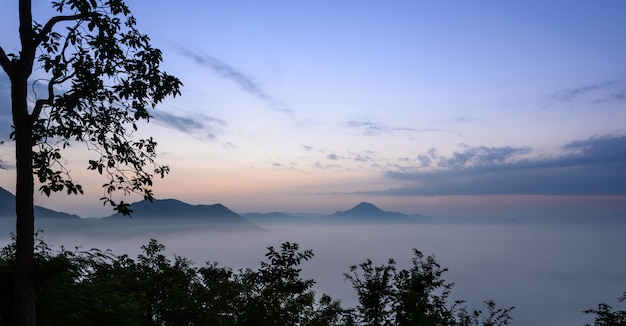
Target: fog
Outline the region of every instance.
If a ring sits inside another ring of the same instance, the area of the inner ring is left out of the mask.
[[[622,309],[615,299],[626,290],[626,223],[621,222],[529,224],[480,224],[464,223],[445,224],[417,223],[413,224],[337,225],[304,223],[287,225],[259,220],[259,228],[234,229],[221,225],[151,223],[129,220],[122,222],[81,221],[72,225],[48,223],[43,225],[45,242],[53,246],[111,249],[116,254],[128,253],[134,258],[140,251],[140,247],[153,237],[164,244],[170,257],[174,254],[184,256],[202,265],[207,261],[216,261],[221,265],[236,269],[248,267],[257,269],[268,246],[278,246],[284,241],[296,242],[304,249],[312,249],[316,257],[302,265],[304,277],[315,279],[317,294],[326,293],[341,300],[344,308],[356,305],[356,294],[342,276],[351,265],[358,264],[369,258],[376,264],[385,264],[388,258],[395,258],[399,268],[409,268],[414,247],[427,254],[435,254],[438,262],[450,270],[443,276],[446,280],[455,283],[450,299],[467,299],[469,307],[483,308],[482,300],[494,299],[500,307],[515,306],[513,325],[582,325],[593,321],[593,316],[583,315],[582,310],[596,307],[601,301]],[[1,225],[0,245],[4,246],[9,240],[8,234],[12,226],[7,218]]]

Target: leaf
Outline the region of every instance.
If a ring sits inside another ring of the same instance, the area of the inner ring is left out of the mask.
[[[41,186],[40,188],[40,192],[41,190],[48,198],[50,195],[51,189],[49,187],[45,186]]]

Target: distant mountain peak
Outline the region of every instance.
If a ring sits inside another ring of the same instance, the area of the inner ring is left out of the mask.
[[[345,211],[338,211],[331,215],[333,216],[356,217],[396,217],[403,216],[403,214],[392,212],[385,211],[379,208],[375,205],[371,203],[367,202],[362,202],[350,209]]]
[[[372,212],[383,212],[383,210],[379,208],[375,205],[371,203],[367,202],[362,202],[360,203],[351,209],[351,211],[355,211]]]

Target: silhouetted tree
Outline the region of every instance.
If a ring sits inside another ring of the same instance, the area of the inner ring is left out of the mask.
[[[357,308],[360,318],[367,325],[375,326],[390,325],[393,311],[392,308],[394,292],[392,285],[393,275],[395,271],[395,260],[389,259],[387,265],[373,266],[373,262],[369,259],[357,266],[354,265],[350,267],[350,273],[344,273],[344,277],[351,282],[358,295],[359,304]]]
[[[503,308],[497,308],[495,301],[491,300],[483,301],[487,306],[487,314],[485,317],[482,310],[473,309],[471,313],[463,306],[459,306],[465,302],[463,301],[457,301],[451,310],[455,311],[455,320],[454,325],[463,326],[490,326],[509,325],[512,320],[510,313],[515,307]]]
[[[167,167],[154,165],[156,143],[153,139],[131,140],[132,131],[137,129],[137,122],[150,119],[148,110],[168,96],[179,94],[180,80],[161,71],[162,52],[151,46],[148,37],[136,30],[136,21],[123,0],[60,0],[51,2],[59,14],[42,23],[32,21],[31,0],[19,0],[19,35],[21,47],[18,53],[7,53],[0,46],[0,65],[8,76],[11,83],[11,105],[14,129],[11,135],[16,147],[16,232],[17,240],[15,270],[15,325],[35,325],[35,296],[33,268],[34,228],[33,200],[35,175],[41,184],[40,191],[45,194],[65,190],[70,194],[83,193],[82,187],[71,178],[62,158],[62,150],[75,142],[85,142],[95,155],[87,167],[109,177],[102,200],[124,214],[130,213],[127,203],[114,201],[111,193],[116,191],[141,193],[147,200],[153,198],[150,189],[154,173],[162,176],[169,171]],[[43,91],[40,96],[29,89]],[[32,81],[31,77],[35,69],[39,70]],[[153,165],[154,169],[146,169],[146,165]],[[29,96],[35,100],[29,104]]]
[[[389,259],[386,265],[374,266],[370,259],[357,266],[351,266],[350,272],[343,275],[350,281],[357,292],[359,300],[357,319],[367,325],[424,325],[495,326],[508,325],[511,320],[510,313],[514,308],[496,308],[495,302],[491,300],[486,302],[488,310],[486,317],[481,310],[474,310],[470,313],[466,307],[462,306],[463,301],[455,301],[452,305],[447,302],[453,284],[445,281],[442,275],[449,269],[440,267],[433,255],[425,257],[423,253],[414,248],[413,266],[409,269],[397,270],[394,259]]]
[[[35,262],[36,275],[35,279],[37,303],[37,324],[46,326],[59,325],[138,325],[142,311],[139,297],[123,285],[109,277],[103,277],[105,270],[112,270],[113,263],[118,259],[111,253],[93,249],[88,251],[69,251],[63,248],[57,251],[50,249],[40,237],[36,237]],[[11,296],[12,278],[12,267],[15,261],[16,247],[14,242],[0,251],[0,325],[13,325],[14,323],[4,317],[10,316],[14,303]]]
[[[442,268],[433,255],[425,257],[423,253],[414,248],[414,255],[412,261],[413,265],[410,269],[397,272],[394,276],[394,308],[396,323],[398,325],[448,325],[453,318],[451,310],[447,305],[447,299],[453,284],[445,281],[442,276],[448,269]]]
[[[175,256],[174,261],[170,261],[164,254],[165,246],[152,239],[148,245],[142,246],[144,253],[138,256],[136,265],[132,270],[132,279],[136,286],[131,286],[131,290],[140,294],[146,300],[142,325],[199,325],[199,314],[203,312],[200,303],[194,299],[198,289],[197,285],[199,280],[196,270],[190,260],[180,256]]]
[[[243,285],[246,308],[242,318],[242,325],[296,325],[304,323],[311,312],[315,301],[314,293],[311,289],[315,282],[311,280],[306,280],[301,277],[299,265],[313,257],[313,252],[309,250],[299,251],[299,245],[294,243],[286,242],[281,245],[280,252],[273,247],[269,247],[266,257],[270,262],[261,262],[261,266],[258,271],[246,270],[241,273],[239,279]]]
[[[231,268],[219,266],[217,262],[207,264],[198,270],[200,277],[200,283],[203,288],[196,296],[203,304],[204,309],[202,323],[204,325],[217,325],[215,326],[237,325],[238,318],[241,313],[244,302],[244,298],[241,294],[245,291],[243,284],[236,278],[235,274]]]
[[[596,318],[594,322],[594,326],[626,326],[626,310],[615,310],[609,305],[605,303],[599,303],[597,309],[589,309],[584,311],[585,314],[595,314]],[[618,300],[620,303],[626,301],[626,292],[624,292],[622,296]]]
[[[308,326],[356,326],[357,324],[352,309],[347,310],[341,307],[341,303],[339,300],[335,300],[331,297],[329,295],[323,294],[320,298],[311,316],[307,322],[302,324]]]

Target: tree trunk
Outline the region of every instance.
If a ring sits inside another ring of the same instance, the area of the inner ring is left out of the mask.
[[[36,324],[34,268],[34,204],[33,153],[32,126],[27,106],[27,76],[13,76],[11,92],[12,100],[13,121],[15,129],[16,161],[16,235],[16,259],[14,273],[15,298],[14,305],[14,317],[15,325],[33,326]]]
[[[16,156],[16,259],[14,273],[15,298],[13,319],[15,325],[24,326],[34,326],[36,322],[36,311],[34,257],[34,202],[33,149],[32,118],[29,113],[27,101],[28,91],[28,78],[32,71],[35,54],[34,33],[32,26],[32,12],[31,0],[19,0],[19,30],[21,45],[20,59],[14,63],[8,73],[11,80],[11,90],[12,112],[15,136]]]

